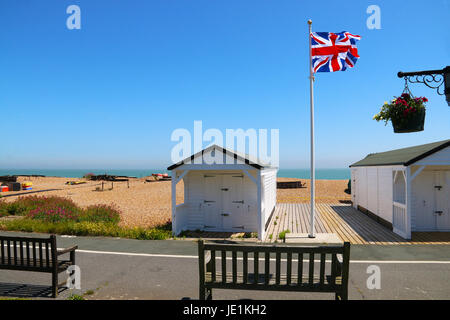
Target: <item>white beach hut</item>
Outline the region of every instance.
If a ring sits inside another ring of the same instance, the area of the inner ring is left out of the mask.
[[[276,180],[277,168],[265,165],[256,161],[251,161],[247,156],[243,156],[225,149],[217,145],[213,145],[168,168],[171,172],[172,180],[172,232],[177,235],[184,230],[196,230],[222,232],[257,232],[260,240],[264,239],[265,233],[276,204]],[[184,184],[184,203],[176,204],[176,184],[182,180]]]
[[[450,231],[450,140],[443,141],[385,152],[370,154],[365,158],[351,165],[351,187],[353,206],[372,217],[404,238],[411,239],[411,232],[418,231]]]

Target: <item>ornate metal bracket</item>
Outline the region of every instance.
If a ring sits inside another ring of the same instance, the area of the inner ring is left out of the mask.
[[[450,73],[450,66],[448,66],[441,70],[430,70],[414,72],[398,72],[397,76],[400,78],[405,78],[405,81],[409,81],[411,83],[423,83],[428,87],[436,90],[439,95],[443,95],[448,93],[445,87],[450,84],[446,84],[446,78]]]

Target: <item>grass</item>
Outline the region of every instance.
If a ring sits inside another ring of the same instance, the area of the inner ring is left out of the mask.
[[[86,295],[93,295],[95,293],[94,290],[88,290],[83,294]]]
[[[26,219],[20,219],[0,222],[0,230],[9,231],[34,232],[82,236],[104,236],[126,238],[144,240],[163,240],[171,237],[172,233],[170,224],[163,225],[148,229],[138,227],[134,228],[127,228],[121,227],[113,223],[103,222],[89,222],[85,221],[81,222],[57,222],[59,223],[35,220],[24,218]]]
[[[237,238],[245,239],[250,238],[257,238],[258,236],[257,232],[247,232],[243,233],[244,234],[238,236]]]
[[[66,300],[86,300],[85,297],[86,296],[92,295],[96,292],[93,290],[88,290],[81,295],[76,294],[72,294],[69,296],[68,296]]]
[[[284,240],[286,236],[286,234],[292,232],[288,229],[286,230],[282,230],[284,231],[280,232],[278,238],[282,240]]]
[[[67,299],[68,300],[85,300],[83,296],[75,294],[70,295]]]
[[[140,227],[131,228],[119,226],[120,217],[120,213],[115,207],[106,205],[96,205],[85,208],[80,208],[71,200],[66,198],[53,196],[47,197],[30,196],[28,197],[20,197],[13,202],[7,203],[0,200],[0,216],[14,215],[23,216],[23,218],[0,222],[0,230],[11,231],[33,232],[83,236],[105,236],[147,240],[162,240],[172,237],[171,224],[169,221],[164,224],[148,229]]]

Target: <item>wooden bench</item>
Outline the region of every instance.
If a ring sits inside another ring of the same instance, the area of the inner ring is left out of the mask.
[[[75,246],[61,250],[57,250],[56,239],[56,235],[52,235],[48,238],[22,237],[4,236],[0,236],[0,269],[26,271],[43,272],[52,274],[52,297],[57,297],[58,292],[58,288],[64,286],[65,282],[58,284],[58,274],[67,270],[68,266],[75,265],[75,250],[79,247]],[[59,259],[58,257],[66,253],[70,254],[69,259]]]
[[[212,300],[212,289],[260,290],[306,292],[324,292],[335,293],[336,300],[347,300],[348,294],[349,261],[350,255],[350,243],[346,242],[339,246],[318,246],[314,247],[275,245],[256,245],[209,243],[204,243],[201,239],[198,243],[199,265],[199,278],[200,282],[199,293],[201,300]],[[249,259],[253,260],[252,274],[249,271]],[[319,258],[319,267],[315,269],[315,257]],[[231,269],[227,262],[231,257]],[[282,268],[282,260],[286,262],[286,266]],[[275,269],[271,263],[275,259]],[[305,263],[309,265],[304,268]]]

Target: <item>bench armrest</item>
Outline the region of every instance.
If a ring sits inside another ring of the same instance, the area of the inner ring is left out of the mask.
[[[75,251],[75,250],[79,248],[78,247],[77,245],[72,247],[59,250],[57,250],[57,254],[58,256],[63,254]]]

